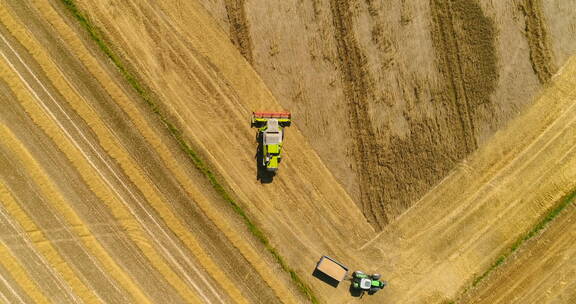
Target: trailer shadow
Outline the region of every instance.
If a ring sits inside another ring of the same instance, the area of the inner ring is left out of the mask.
[[[256,178],[260,183],[265,184],[272,183],[276,173],[267,171],[265,166],[263,164],[263,140],[262,135],[259,131],[256,136],[256,141],[257,139],[258,144],[255,157],[257,170],[257,174]]]
[[[327,284],[335,288],[338,287],[338,286],[340,282],[336,280],[322,272],[317,269],[315,269],[312,274],[315,277]]]

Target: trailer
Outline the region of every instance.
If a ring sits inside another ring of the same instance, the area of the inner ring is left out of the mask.
[[[322,256],[316,266],[315,272],[316,271],[320,272],[338,283],[345,279],[348,274],[348,267],[339,262],[332,258],[327,256]]]

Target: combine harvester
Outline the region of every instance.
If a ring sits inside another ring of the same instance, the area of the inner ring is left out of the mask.
[[[253,112],[250,126],[258,128],[257,140],[258,140],[262,147],[259,152],[262,159],[262,165],[266,170],[268,172],[275,173],[278,169],[279,163],[281,160],[281,154],[284,135],[283,128],[291,125],[291,114],[287,112]]]

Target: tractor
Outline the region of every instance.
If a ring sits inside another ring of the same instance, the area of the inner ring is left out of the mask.
[[[382,289],[387,285],[387,281],[381,281],[380,278],[381,278],[380,274],[367,275],[361,271],[355,271],[352,275],[352,288],[357,291],[359,291],[361,296],[365,292],[371,295]]]
[[[257,139],[262,148],[259,151],[262,161],[261,165],[269,172],[273,174],[277,172],[279,164],[281,160],[281,155],[284,136],[283,128],[290,126],[291,122],[291,114],[287,112],[253,112],[251,122],[251,126],[258,129]]]

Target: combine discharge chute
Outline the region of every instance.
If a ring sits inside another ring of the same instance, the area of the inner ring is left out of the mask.
[[[288,112],[253,112],[250,126],[258,128],[258,139],[263,148],[258,152],[262,154],[262,164],[266,171],[274,173],[278,170],[279,163],[281,160],[281,155],[284,136],[284,128],[290,126],[291,122],[291,114]]]

